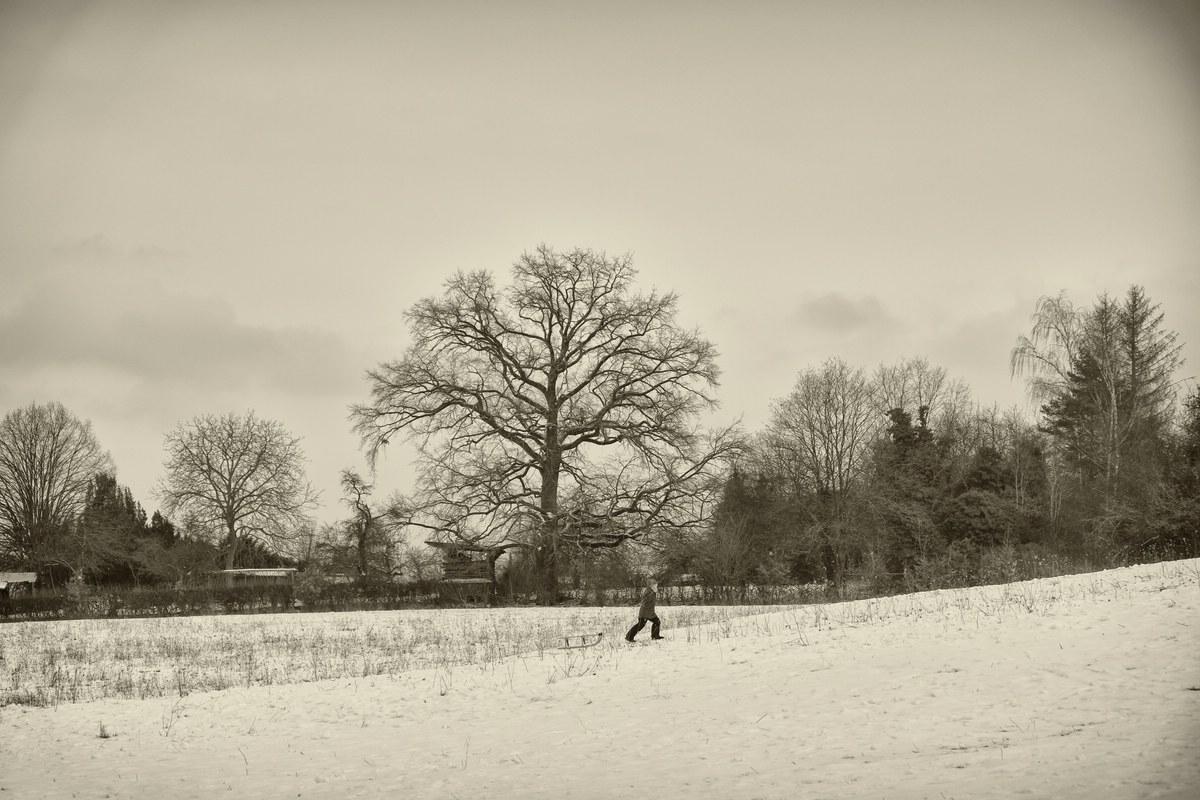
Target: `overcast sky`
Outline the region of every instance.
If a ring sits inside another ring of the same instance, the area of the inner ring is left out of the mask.
[[[408,341],[401,313],[460,268],[505,272],[519,255],[541,243],[633,254],[642,287],[676,291],[684,325],[700,327],[722,352],[722,417],[757,429],[802,371],[834,355],[867,368],[921,355],[967,382],[982,405],[1024,403],[1023,385],[1009,377],[1008,354],[1039,297],[1065,290],[1078,305],[1141,283],[1185,342],[1186,375],[1200,371],[1200,5],[1183,0],[979,2],[306,2],[0,2],[0,412],[54,399],[90,421],[135,496],[152,512],[165,432],[198,414],[254,409],[304,438],[312,483],[324,491],[323,519],[337,518],[337,471],[364,464],[346,418],[349,404],[367,400],[366,368],[402,354]],[[407,454],[396,449],[380,471],[382,489],[408,489]]]

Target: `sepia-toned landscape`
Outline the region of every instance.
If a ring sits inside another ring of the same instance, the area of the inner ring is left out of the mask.
[[[1193,0],[664,2],[217,0],[203,2],[0,0],[0,794],[17,797],[840,798],[1190,798],[1200,793],[1200,641],[1200,403],[1195,350],[1200,334],[1200,7]]]

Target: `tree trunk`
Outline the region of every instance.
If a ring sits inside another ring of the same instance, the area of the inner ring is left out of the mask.
[[[558,586],[557,549],[554,543],[557,533],[554,522],[548,521],[544,525],[540,543],[535,552],[535,567],[538,577],[538,605],[553,605],[558,600]]]
[[[546,423],[545,440],[545,459],[542,467],[540,505],[543,519],[541,540],[535,562],[540,579],[539,584],[538,601],[540,605],[552,605],[558,601],[558,551],[561,528],[558,512],[559,475],[561,467],[561,456],[557,418],[557,413],[552,410]],[[548,398],[548,407],[554,409],[553,398]]]
[[[832,584],[832,590],[835,597],[840,597],[840,592],[841,586],[840,581],[841,577],[838,567],[838,561],[836,552],[834,547],[827,537],[821,546],[821,557],[827,580]]]
[[[235,523],[229,521],[226,542],[225,565],[225,570],[230,570],[234,569],[235,560],[239,542],[239,538],[236,531]],[[234,588],[234,578],[232,573],[227,573],[225,577],[225,584],[226,588]]]
[[[359,579],[361,583],[366,583],[368,579],[368,567],[367,538],[368,526],[367,522],[360,520],[357,541]]]

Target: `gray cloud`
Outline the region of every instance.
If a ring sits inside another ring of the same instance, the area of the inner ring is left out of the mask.
[[[850,297],[837,293],[830,293],[802,302],[796,312],[795,319],[803,326],[838,333],[846,334],[868,331],[876,332],[900,328],[900,323],[882,304],[876,297],[869,295]]]
[[[93,237],[56,250],[57,260],[13,292],[8,308],[0,312],[0,368],[66,367],[107,369],[157,385],[172,384],[229,391],[253,385],[312,395],[344,392],[362,369],[348,347],[337,335],[314,327],[276,327],[239,319],[231,304],[219,297],[189,295],[166,288],[172,255],[146,246],[121,253],[108,243]]]

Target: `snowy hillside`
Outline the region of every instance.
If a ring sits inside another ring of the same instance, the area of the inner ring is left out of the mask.
[[[760,798],[1195,798],[1200,791],[1200,561],[1190,560],[1011,585],[791,609],[702,625],[671,626],[684,610],[662,609],[668,641],[636,647],[609,641],[590,649],[526,652],[387,675],[264,685],[141,699],[107,699],[48,707],[11,704],[0,708],[0,797],[279,798]],[[0,636],[7,659],[15,659],[16,628],[2,626]]]

